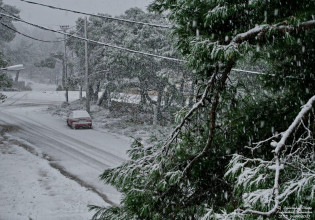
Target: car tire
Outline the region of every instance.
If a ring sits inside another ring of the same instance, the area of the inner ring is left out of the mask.
[[[72,122],[71,128],[75,130],[76,128],[74,124]]]

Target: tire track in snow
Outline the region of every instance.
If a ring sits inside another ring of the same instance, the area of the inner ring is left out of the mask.
[[[25,93],[23,94],[22,95],[22,96],[17,98],[17,99],[14,100],[10,103],[5,103],[4,105],[0,105],[0,107],[4,108],[5,107],[11,106],[17,102],[21,100],[26,96],[29,94]],[[10,99],[20,93],[17,93],[15,94],[8,98]]]
[[[63,167],[54,162],[55,161],[51,158],[47,158],[47,154],[46,156],[45,154],[41,156],[41,158],[46,159],[50,162],[50,166],[56,169],[63,175],[68,178],[73,180],[82,186],[92,191],[98,195],[107,203],[113,206],[117,206],[117,204],[112,201],[108,199],[107,195],[101,192],[94,187],[94,186],[83,181],[79,178],[77,176],[73,175],[69,172]],[[25,149],[26,150],[36,156],[40,156],[33,148],[33,147],[28,145],[24,142],[22,143],[17,140],[13,139],[9,139],[8,137],[5,137],[5,140],[10,142]],[[4,135],[5,132],[11,132],[9,131],[13,129],[7,130],[9,129],[3,129],[5,130],[1,132],[1,135]],[[15,131],[20,129],[19,127],[9,126],[7,127],[12,127]]]
[[[27,135],[29,131],[34,133],[32,140],[38,140],[38,136],[45,137],[51,141],[59,143],[59,145],[63,145],[66,149],[67,147],[73,149],[73,153],[75,151],[80,152],[82,157],[89,158],[93,159],[100,164],[106,165],[106,168],[111,167],[111,165],[107,163],[103,163],[107,160],[105,159],[111,157],[111,161],[106,161],[112,164],[116,164],[114,166],[121,164],[125,159],[109,152],[86,143],[64,134],[54,129],[50,128],[43,124],[39,122],[33,121],[29,118],[29,122],[24,120],[19,117],[15,116],[16,121],[23,127],[28,128],[25,134]],[[8,117],[13,117],[8,114],[4,113]],[[50,142],[42,142],[42,144],[46,144]],[[36,130],[35,134],[32,130]],[[39,125],[41,126],[36,126],[35,123]],[[54,147],[55,145],[51,146]]]
[[[74,138],[55,129],[48,127],[44,124],[27,117],[20,115],[11,114],[1,111],[1,114],[5,116],[3,121],[7,124],[11,122],[21,127],[21,130],[15,132],[24,139],[37,146],[44,146],[43,151],[50,149],[50,151],[58,151],[65,157],[77,161],[81,167],[89,167],[100,174],[107,168],[114,164],[117,165],[124,161],[124,158],[89,144],[87,144]],[[51,159],[50,161],[52,166],[61,171],[61,173],[78,182],[82,185],[92,190],[98,194],[108,203],[112,205],[116,205],[115,203],[108,199],[104,193],[96,187],[81,178],[67,169],[61,166],[59,161],[55,161]],[[12,105],[19,100],[15,100],[15,101]],[[23,99],[23,96],[18,99]],[[53,157],[51,158],[58,159]]]
[[[109,156],[115,159],[115,162],[119,161],[118,162],[120,163],[125,161],[125,159],[110,152],[100,148],[78,140],[70,136],[62,134],[61,132],[49,127],[46,127],[46,125],[37,121],[31,121],[41,126],[43,127],[41,128],[48,130],[53,133],[54,136],[60,138],[66,142],[70,143],[68,144],[75,143],[81,145],[82,149],[92,153],[96,153],[95,156],[99,157],[99,154],[104,154],[104,156]],[[30,121],[32,120],[31,118],[27,117]],[[86,130],[89,131],[94,131],[92,130]]]

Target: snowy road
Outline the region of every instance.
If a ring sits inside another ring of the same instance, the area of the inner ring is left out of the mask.
[[[106,168],[118,166],[126,159],[126,151],[130,145],[129,139],[111,134],[99,129],[85,129],[73,130],[69,128],[63,120],[51,116],[44,111],[49,105],[60,104],[64,98],[63,92],[47,91],[34,91],[30,92],[7,92],[8,99],[4,103],[0,104],[0,124],[5,125],[11,125],[18,128],[10,134],[19,141],[30,147],[40,155],[45,155],[45,159],[49,160],[51,166],[60,170],[64,175],[69,177],[84,186],[92,190],[102,197],[106,203],[113,205],[119,203],[120,196],[118,192],[110,186],[102,184],[98,177]],[[78,94],[70,94],[70,99],[74,100]]]

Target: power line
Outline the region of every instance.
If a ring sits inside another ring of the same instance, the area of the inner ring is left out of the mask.
[[[20,1],[31,4],[38,5],[50,8],[74,13],[79,14],[96,17],[111,20],[115,20],[117,21],[130,23],[142,25],[146,25],[154,27],[163,28],[170,28],[169,26],[157,24],[148,23],[144,22],[134,21],[126,19],[109,17],[109,16],[98,15],[85,12],[83,12],[67,9],[62,8],[53,6],[40,3],[30,1],[26,0],[20,0]]]
[[[153,54],[149,53],[140,51],[134,50],[119,46],[109,44],[97,41],[74,35],[55,30],[45,27],[35,24],[25,21],[19,18],[16,18],[12,16],[6,14],[0,13],[0,15],[2,15],[13,19],[27,24],[38,28],[41,29],[57,33],[68,36],[74,38],[86,41],[92,43],[100,45],[117,49],[122,50],[129,52],[157,58],[165,59],[167,60],[179,62],[183,62],[184,61],[179,59]]]
[[[54,41],[44,40],[39,39],[25,34],[20,32],[17,30],[1,22],[0,23],[0,24],[9,29],[25,37],[38,41],[48,43],[53,43],[62,42],[63,40]],[[2,7],[0,7],[0,9],[4,11],[16,19],[20,19],[20,18],[11,13]]]
[[[69,36],[75,38],[93,43],[98,44],[105,46],[123,50],[134,53],[142,54],[143,55],[152,56],[158,58],[166,59],[178,62],[186,62],[183,60],[179,60],[181,59],[167,57],[148,53],[134,50],[104,43],[96,41],[73,35],[72,35],[62,32],[57,31],[47,28],[34,24],[24,21],[21,19],[13,15],[14,19],[15,19],[38,28],[50,31]],[[269,75],[274,76],[274,74],[268,74],[260,72],[255,71],[251,71],[239,69],[232,69],[232,71],[239,72],[248,73],[246,74],[265,75]],[[88,14],[86,12],[86,15],[97,16],[95,17],[100,17],[117,20],[116,18],[107,17],[103,16]],[[32,4],[36,4],[46,6],[42,4],[28,1],[24,0],[19,0],[22,1],[27,2]],[[47,6],[48,7],[54,8],[59,9],[53,6]],[[0,13],[2,15],[10,17],[10,16]],[[31,37],[29,37],[35,40],[39,40]],[[76,13],[81,13],[79,12],[73,12]],[[131,21],[131,22],[136,23],[138,22],[135,22]],[[60,40],[59,42],[63,41],[64,40]],[[3,25],[5,24],[0,23]],[[12,29],[15,31],[17,30]],[[1,8],[1,9],[5,10],[2,8]]]
[[[51,29],[34,24],[28,22],[23,20],[16,17],[14,17],[14,19],[19,21],[44,30],[50,31],[64,35],[82,40],[97,44],[104,46],[111,47],[117,49],[124,50],[132,53],[136,53],[148,56],[165,59],[178,62],[185,62],[185,60],[177,59],[178,58],[173,58],[157,55],[139,51],[134,50],[118,46],[112,45],[97,41],[92,40],[78,36],[74,35],[72,35],[62,32]],[[232,71],[239,72],[248,73],[246,74],[265,75],[270,75],[274,76],[272,74],[268,74],[260,72],[244,70],[240,69],[232,69]],[[1,13],[0,14],[1,15],[5,16],[13,18],[13,17],[5,14]],[[63,41],[64,40],[60,40],[59,42]],[[30,37],[31,38],[33,39],[34,38]],[[36,39],[34,40],[39,40],[37,39]]]
[[[2,7],[0,7],[0,9],[7,13],[15,18],[20,18],[16,16],[8,11]]]
[[[44,40],[38,39],[33,37],[20,32],[13,28],[12,28],[5,24],[1,22],[0,23],[0,24],[9,29],[21,35],[34,40],[47,43],[55,43],[65,41],[63,40],[58,40],[54,41]]]

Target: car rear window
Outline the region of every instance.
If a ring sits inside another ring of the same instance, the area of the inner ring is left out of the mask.
[[[85,111],[74,111],[73,114],[73,118],[85,118],[90,117],[89,113]]]

